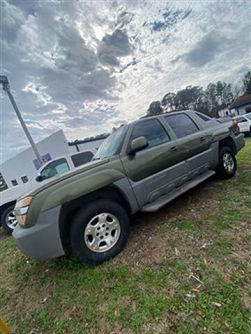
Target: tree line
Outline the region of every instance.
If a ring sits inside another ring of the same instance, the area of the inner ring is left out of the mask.
[[[218,111],[225,108],[228,108],[238,96],[251,94],[251,71],[248,71],[242,80],[242,86],[240,87],[234,86],[230,83],[219,81],[215,83],[209,83],[205,89],[199,86],[188,86],[184,89],[180,90],[176,93],[170,92],[164,95],[161,101],[152,101],[149,106],[147,113],[148,116],[156,115],[165,112],[177,110],[192,109],[196,110],[213,117],[218,117]]]

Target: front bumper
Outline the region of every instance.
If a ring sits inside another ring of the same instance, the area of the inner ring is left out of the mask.
[[[21,251],[25,255],[34,259],[39,260],[45,260],[57,257],[64,255],[64,251],[60,236],[59,223],[60,205],[58,207],[45,211],[40,214],[36,223],[34,226],[27,228],[23,228],[17,225],[12,234],[16,242],[17,246]]]

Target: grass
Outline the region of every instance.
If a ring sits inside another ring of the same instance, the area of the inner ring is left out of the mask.
[[[247,334],[251,332],[251,267],[250,263],[251,217],[251,139],[249,138],[246,146],[238,155],[239,170],[235,178],[225,181],[212,179],[181,197],[155,214],[139,214],[133,218],[132,232],[126,249],[115,259],[98,267],[92,267],[80,264],[70,257],[65,257],[45,263],[38,263],[25,257],[16,249],[13,239],[0,232],[0,314],[8,323],[12,333],[24,334],[31,333],[35,334],[116,333],[225,333]]]

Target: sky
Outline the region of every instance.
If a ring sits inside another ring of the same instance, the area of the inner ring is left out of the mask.
[[[205,87],[208,83],[223,80],[237,84],[251,67],[251,1],[170,1],[148,0],[66,1],[0,0],[0,73],[8,76],[13,94],[34,140],[38,141],[58,130],[63,129],[68,140],[80,139],[106,132],[123,123],[131,121],[145,114],[151,101],[160,100],[168,92],[174,92],[189,85],[200,85]],[[29,145],[5,93],[1,89],[0,96],[0,128],[1,132],[0,163],[8,159],[28,147]]]

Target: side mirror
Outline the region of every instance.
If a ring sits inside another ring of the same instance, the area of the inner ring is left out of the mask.
[[[40,175],[39,174],[36,178],[37,183],[38,182],[42,182],[44,178]]]
[[[134,155],[136,152],[141,150],[147,147],[148,145],[148,141],[146,137],[142,136],[140,137],[138,137],[132,140],[131,145],[130,143],[129,155]]]

